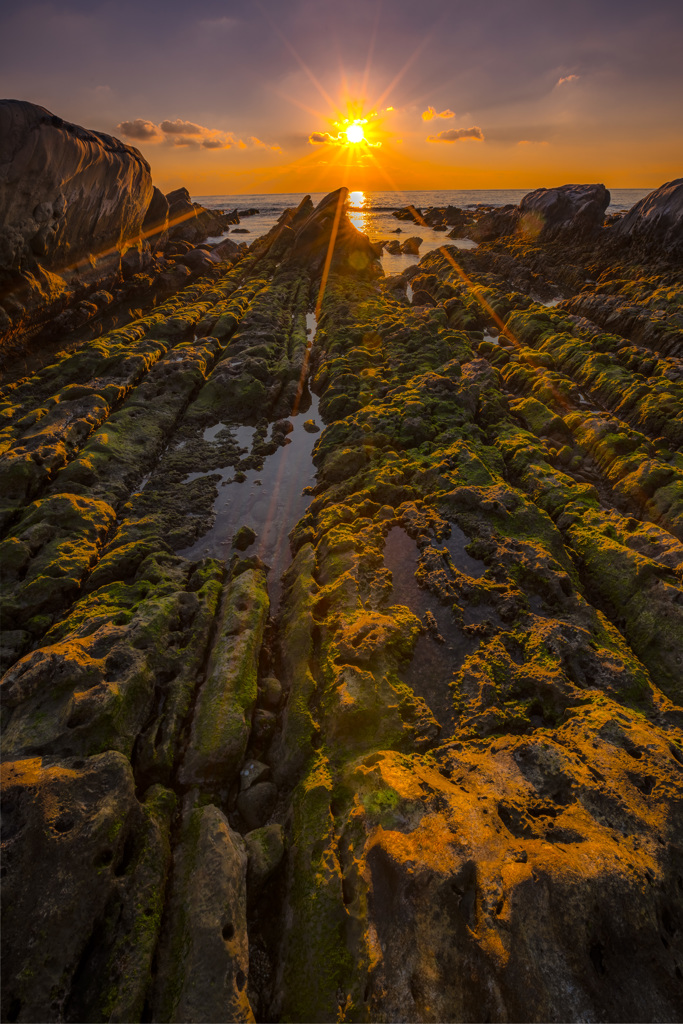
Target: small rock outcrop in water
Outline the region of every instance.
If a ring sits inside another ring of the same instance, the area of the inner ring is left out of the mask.
[[[450,237],[468,237],[479,243],[516,233],[546,241],[562,238],[578,241],[593,238],[604,225],[605,211],[610,201],[610,194],[602,184],[586,185],[565,185],[549,189],[541,188],[527,194],[517,206],[511,204],[500,207],[488,207],[480,204],[474,212],[465,212],[453,207],[428,209],[423,213],[410,206],[394,212],[394,217],[432,226],[436,231],[454,225]]]
[[[678,263],[659,253],[656,271],[635,245],[614,254],[581,235],[506,234],[466,252],[444,245],[384,281],[376,248],[350,224],[342,188],[314,207],[308,196],[251,246],[197,246],[177,238],[165,250],[182,279],[174,292],[93,341],[78,341],[29,376],[18,373],[2,394],[0,482],[2,661],[2,1020],[13,1021],[250,1021],[677,1020],[683,967],[683,685],[683,455],[683,284]],[[262,545],[271,527],[288,553],[280,594]],[[153,227],[164,232],[164,204],[157,195]]]
[[[228,225],[239,223],[239,217],[236,211],[231,214],[224,214],[220,211],[211,211],[197,203],[193,203],[187,188],[181,187],[166,195],[168,206],[169,234],[172,239],[184,239],[196,245],[211,234],[219,234],[225,231]]]

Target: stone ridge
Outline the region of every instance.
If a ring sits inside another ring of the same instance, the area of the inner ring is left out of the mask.
[[[258,1021],[677,1020],[683,974],[683,699],[681,667],[683,644],[683,284],[679,267],[630,246],[618,257],[578,231],[557,238],[507,233],[466,252],[445,244],[396,277],[383,277],[377,244],[352,228],[341,189],[314,208],[308,196],[250,247],[218,247],[160,296],[150,288],[137,314],[93,337],[72,336],[57,357],[9,382],[0,395],[2,815],[3,1021]],[[315,438],[304,514],[292,513],[302,483],[289,457],[304,417]],[[291,555],[279,592],[258,533],[274,525]],[[259,481],[274,481],[258,526]]]

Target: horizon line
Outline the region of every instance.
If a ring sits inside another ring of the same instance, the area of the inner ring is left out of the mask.
[[[426,194],[444,192],[529,192],[545,187],[550,188],[559,188],[563,186],[539,186],[527,188],[497,188],[461,189],[455,188],[415,189],[353,189],[347,186],[350,192],[361,192],[365,194],[396,194],[421,193]],[[263,196],[308,195],[327,195],[337,189],[308,192],[306,189],[299,191],[255,193],[251,192],[199,194],[191,193],[194,199],[203,199],[220,198],[227,196],[253,196],[258,197]],[[605,186],[610,191],[655,191],[659,186]],[[580,182],[575,184],[593,184]]]

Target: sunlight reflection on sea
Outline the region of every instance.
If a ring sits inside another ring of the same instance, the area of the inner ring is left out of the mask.
[[[444,244],[453,245],[460,248],[474,248],[477,244],[468,239],[450,239],[445,232],[436,232],[431,228],[396,219],[392,215],[393,211],[410,204],[424,210],[432,206],[443,207],[450,205],[472,209],[479,204],[494,206],[517,205],[530,189],[502,190],[445,190],[398,192],[386,191],[375,192],[352,190],[349,195],[349,215],[353,224],[375,241],[397,238],[401,241],[416,234],[424,240],[420,248],[420,256]],[[296,207],[303,197],[303,193],[259,194],[195,196],[194,200],[211,209],[246,211],[257,208],[258,214],[241,217],[240,234],[236,240],[251,242],[269,231],[275,224],[285,209]],[[649,192],[645,189],[612,189],[608,213],[627,210]],[[382,261],[386,273],[394,274],[420,257],[384,254]],[[310,194],[315,205],[324,197],[323,193]]]

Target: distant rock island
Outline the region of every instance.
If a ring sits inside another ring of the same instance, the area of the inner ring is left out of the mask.
[[[255,211],[206,211],[181,188],[164,197],[139,151],[26,102],[0,102],[0,358],[5,371],[0,411],[0,565],[2,757],[2,1019],[8,1021],[421,1021],[678,1020],[683,961],[683,178],[661,185],[620,219],[608,217],[609,191],[596,183],[536,190],[511,207],[397,209],[397,237],[371,240],[350,222],[346,187],[286,211],[270,232],[249,242],[217,237]],[[382,252],[396,248],[415,259],[399,274],[384,274]],[[419,257],[424,225],[443,230],[443,245]],[[480,243],[467,251],[450,244],[448,233]]]

